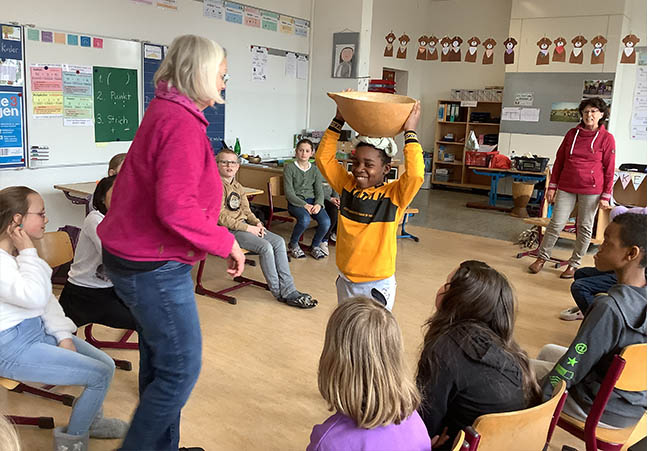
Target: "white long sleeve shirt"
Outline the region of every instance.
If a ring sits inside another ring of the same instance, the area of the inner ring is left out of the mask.
[[[0,331],[11,328],[25,320],[40,316],[44,324],[46,333],[55,337],[58,343],[66,338],[71,338],[76,329],[75,325],[70,319],[66,317],[61,306],[52,292],[51,277],[52,271],[48,264],[39,257],[35,248],[23,249],[16,258],[0,248]]]
[[[105,216],[97,210],[93,210],[85,218],[79,237],[78,243],[75,252],[73,263],[68,274],[68,278],[70,282],[78,286],[89,288],[111,288],[113,284],[103,270],[102,257],[102,244],[100,239],[97,234],[97,227]]]

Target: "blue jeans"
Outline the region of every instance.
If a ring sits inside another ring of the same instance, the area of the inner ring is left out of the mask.
[[[112,379],[115,367],[113,360],[108,355],[77,337],[72,337],[77,353],[58,347],[55,337],[47,334],[40,316],[24,320],[15,326],[0,332],[0,376],[20,381],[57,385],[80,385],[86,387],[74,405],[66,432],[73,435],[82,435],[88,432],[90,426],[100,410]]]
[[[121,450],[148,450],[165,451],[178,449],[180,414],[198,378],[201,365],[201,334],[191,275],[191,265],[171,261],[156,269],[142,272],[127,271],[107,266],[108,273],[118,295],[128,307],[136,320],[139,337],[140,364],[139,381],[140,400]]]
[[[585,314],[590,306],[594,301],[595,296],[600,293],[606,293],[610,287],[617,283],[617,278],[615,272],[602,272],[593,267],[584,267],[577,270],[574,274],[574,281],[571,286],[571,292],[574,300],[582,313]]]
[[[316,247],[320,245],[323,238],[330,228],[330,219],[327,214],[325,209],[321,208],[317,214],[313,215],[309,214],[305,208],[296,206],[288,203],[288,212],[297,219],[296,224],[294,227],[290,240],[290,246],[293,247],[297,246],[299,239],[309,225],[312,217],[319,223],[312,241],[312,247]],[[314,202],[314,198],[305,199],[306,202],[312,205]]]

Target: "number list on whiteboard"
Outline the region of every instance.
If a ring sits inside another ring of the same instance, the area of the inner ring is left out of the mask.
[[[93,66],[94,107],[95,127],[95,142],[132,141],[139,123],[138,112],[137,70],[109,67]]]

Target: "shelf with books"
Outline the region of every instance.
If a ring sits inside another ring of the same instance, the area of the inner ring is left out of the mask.
[[[465,164],[465,142],[471,130],[486,144],[496,143],[499,127],[498,119],[501,112],[501,102],[478,102],[476,107],[461,107],[461,100],[439,100],[437,104],[437,117],[435,127],[435,140],[434,157],[432,163],[432,184],[468,188],[489,189],[488,181],[478,178]]]

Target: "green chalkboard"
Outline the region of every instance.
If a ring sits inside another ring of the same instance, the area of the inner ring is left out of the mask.
[[[94,66],[93,71],[94,105],[95,133],[95,142],[132,141],[139,123],[138,110],[138,93],[137,70]]]

